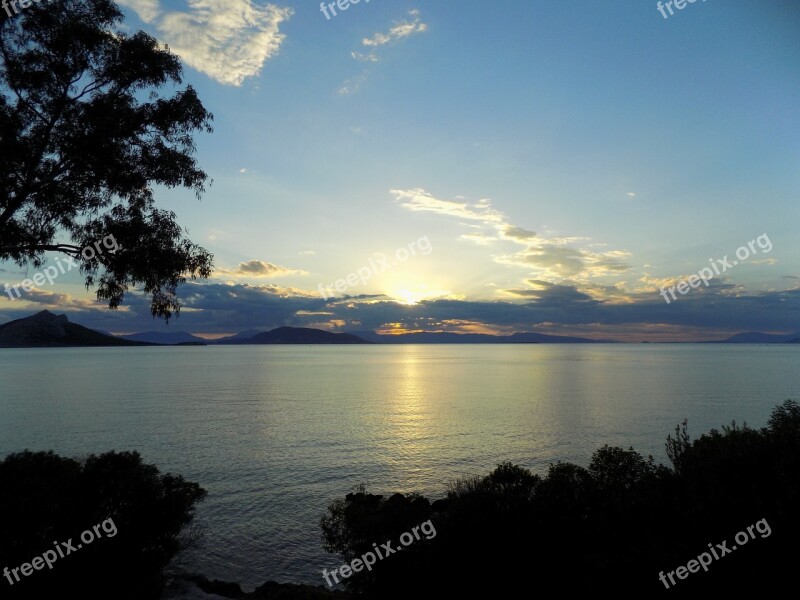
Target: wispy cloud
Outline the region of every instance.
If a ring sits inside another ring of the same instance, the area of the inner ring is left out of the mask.
[[[458,238],[461,239],[472,242],[478,245],[487,246],[493,242],[497,240],[497,238],[493,236],[482,233],[470,233],[464,234]]]
[[[386,33],[376,33],[370,38],[363,38],[362,45],[369,47],[378,47],[389,43],[393,41],[405,38],[417,33],[421,33],[427,31],[427,25],[421,21],[419,10],[415,9],[408,12],[408,14],[413,17],[413,21],[403,21],[398,23]]]
[[[509,241],[525,247],[514,254],[495,256],[494,261],[500,264],[525,268],[540,280],[558,281],[568,279],[585,282],[592,278],[621,274],[631,268],[626,261],[630,253],[621,250],[597,251],[590,249],[598,244],[585,244],[586,239],[573,237],[541,237],[535,232],[510,223],[505,215],[494,208],[490,200],[483,199],[474,204],[458,200],[438,199],[421,187],[407,190],[389,190],[402,207],[412,211],[424,211],[458,219],[479,230],[463,234],[462,239],[484,246],[500,241]]]
[[[366,82],[369,76],[369,71],[365,71],[360,74],[346,80],[341,86],[338,91],[338,95],[347,95],[358,91],[362,85]]]
[[[159,37],[187,64],[222,84],[238,86],[247,78],[258,74],[266,61],[277,54],[285,37],[279,30],[279,26],[293,14],[293,10],[272,4],[259,5],[250,0],[187,0],[188,10],[184,12],[164,10],[158,0],[118,0],[120,4],[134,10],[143,21],[154,26]]]
[[[355,61],[370,63],[378,63],[380,59],[377,49],[392,42],[399,41],[415,34],[425,32],[429,26],[421,21],[419,10],[415,9],[408,12],[412,19],[398,22],[385,33],[378,32],[371,37],[362,39],[361,45],[371,49],[363,53],[356,51],[351,52],[351,56]],[[338,90],[338,95],[347,95],[358,91],[364,83],[368,80],[371,72],[365,69],[361,74],[350,78],[343,83]]]
[[[467,220],[479,221],[488,224],[492,223],[504,224],[505,217],[499,212],[492,209],[490,201],[484,200],[472,205],[465,202],[438,199],[422,188],[414,188],[407,190],[390,189],[390,192],[403,207],[413,211],[420,211],[431,212]]]
[[[365,62],[378,62],[379,60],[378,56],[374,53],[363,54],[358,52],[351,52],[351,57],[357,60]]]

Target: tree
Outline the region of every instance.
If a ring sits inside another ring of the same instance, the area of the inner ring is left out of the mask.
[[[123,15],[112,0],[57,0],[32,4],[10,17],[0,11],[0,178],[0,259],[41,267],[48,252],[64,253],[81,269],[87,288],[97,286],[96,297],[117,309],[128,289],[139,285],[151,298],[152,315],[167,320],[181,309],[176,289],[189,278],[210,276],[214,259],[206,250],[185,238],[174,213],[155,208],[153,186],[184,187],[201,196],[209,176],[196,165],[193,134],[198,131],[211,132],[212,115],[205,109],[191,85],[181,90],[182,69],[178,58],[143,31],[130,35],[117,29]],[[102,239],[115,241],[115,252],[86,251]]]

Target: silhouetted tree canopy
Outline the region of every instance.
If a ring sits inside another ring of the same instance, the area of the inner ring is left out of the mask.
[[[162,587],[162,571],[176,553],[199,536],[187,527],[192,523],[195,503],[203,499],[206,493],[199,485],[169,474],[161,474],[155,466],[143,463],[137,452],[113,452],[90,456],[82,461],[61,457],[51,452],[26,452],[8,455],[0,464],[0,562],[0,569],[18,567],[71,538],[75,550],[57,558],[50,569],[46,566],[14,582],[0,575],[0,597],[12,599],[35,599],[69,597],[91,599],[156,600]],[[108,529],[100,529],[98,538],[78,549],[81,534],[111,518]],[[110,537],[111,523],[118,533]]]
[[[32,4],[10,17],[0,10],[0,259],[40,267],[48,251],[66,254],[79,262],[87,287],[97,286],[97,298],[116,308],[130,288],[140,286],[151,298],[152,315],[168,319],[181,309],[176,290],[188,278],[208,277],[212,270],[212,255],[186,238],[173,213],[155,208],[153,187],[158,186],[191,188],[199,198],[209,177],[196,165],[193,133],[211,130],[212,115],[205,109],[191,85],[180,90],[182,69],[178,58],[142,31],[130,35],[119,30],[122,14],[112,0],[56,0]],[[81,255],[81,251],[110,235],[119,244],[119,251]]]
[[[543,477],[511,463],[500,464],[490,475],[456,480],[444,498],[431,503],[421,496],[396,494],[388,498],[368,493],[364,487],[333,502],[321,523],[324,548],[343,559],[331,561],[328,571],[390,540],[396,547],[400,534],[430,519],[438,535],[414,543],[341,581],[360,597],[385,599],[470,597],[487,598],[517,597],[522,592],[549,597],[571,592],[590,596],[607,592],[616,597],[694,597],[700,592],[714,598],[729,593],[778,597],[784,589],[792,589],[800,524],[800,405],[788,400],[773,411],[767,427],[760,430],[734,424],[690,440],[686,421],[666,443],[672,469],[630,450],[605,446],[594,453],[587,468],[568,463],[554,463]],[[765,518],[771,533],[762,537],[761,530],[744,546],[712,562],[706,571],[691,573],[666,589],[658,574],[674,571],[721,541],[735,546],[734,536]]]

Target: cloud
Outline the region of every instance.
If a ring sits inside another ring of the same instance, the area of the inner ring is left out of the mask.
[[[117,0],[118,4],[134,10],[140,18],[140,19],[146,23],[150,23],[156,19],[161,14],[161,10],[159,0]]]
[[[427,25],[420,20],[419,13],[417,9],[409,11],[409,15],[414,17],[413,21],[403,21],[398,23],[386,33],[376,33],[372,38],[363,38],[362,45],[369,47],[380,47],[393,41],[405,38],[417,33],[421,33],[427,31]]]
[[[419,11],[415,9],[407,13],[413,17],[413,21],[404,21],[397,23],[386,33],[376,33],[370,38],[362,38],[362,46],[373,49],[365,53],[355,51],[351,52],[351,57],[359,62],[376,63],[380,61],[380,55],[374,50],[391,42],[402,40],[414,34],[427,31],[427,25],[421,21]],[[358,91],[369,78],[371,74],[370,70],[364,70],[361,74],[347,79],[336,92],[340,95],[347,95]]]
[[[342,85],[337,92],[340,95],[347,95],[356,92],[361,88],[362,84],[366,82],[369,76],[369,71],[365,71],[358,75],[347,79]]]
[[[68,308],[76,310],[86,310],[104,305],[95,299],[81,298],[77,298],[67,293],[59,292],[55,292],[33,288],[27,292],[19,287],[20,297],[15,297],[12,303],[15,306],[21,305],[27,302],[36,305],[41,305],[36,310],[42,310],[46,308],[55,309]],[[3,294],[2,299],[6,300],[9,297]]]
[[[467,234],[462,234],[459,239],[462,239],[473,242],[478,245],[486,246],[497,240],[497,238],[483,233],[471,233]]]
[[[250,0],[187,0],[188,8],[186,12],[162,10],[158,0],[120,0],[121,4],[134,10],[142,20],[155,26],[159,37],[188,65],[222,84],[238,86],[247,78],[258,74],[266,61],[277,54],[285,37],[279,30],[279,26],[293,14],[293,9],[279,7],[273,4],[259,5]]]
[[[567,245],[567,240],[557,239],[542,240],[513,255],[498,257],[497,261],[503,264],[533,268],[540,276],[556,279],[568,278],[579,279],[597,277],[617,274],[630,270],[630,266],[624,259],[628,257],[629,253],[621,251],[612,251],[599,253],[583,248],[575,248]]]
[[[511,225],[507,225],[502,232],[502,234],[505,239],[509,239],[517,241],[526,242],[538,236],[535,232]]]
[[[575,286],[554,284],[546,281],[538,280],[529,280],[528,283],[533,287],[529,288],[506,290],[511,294],[516,296],[523,297],[536,301],[537,306],[544,307],[548,306],[552,307],[573,305],[594,306],[601,304],[601,302],[578,290]]]
[[[476,330],[503,332],[534,331],[566,335],[586,335],[590,337],[663,340],[713,339],[743,331],[791,332],[797,330],[797,314],[800,309],[800,289],[731,294],[727,288],[711,286],[667,305],[657,292],[626,294],[624,303],[598,299],[595,288],[530,279],[524,288],[506,290],[513,300],[473,301],[451,298],[420,301],[411,306],[381,296],[363,295],[324,301],[317,292],[270,284],[256,285],[213,282],[188,282],[178,290],[185,306],[179,318],[168,327],[196,333],[232,333],[253,329],[265,330],[285,325],[323,327],[340,330],[390,330],[464,331],[466,327]],[[53,294],[38,296],[38,305],[56,312],[67,312],[71,320],[89,327],[111,331],[146,331],[154,328],[148,299],[139,292],[127,294],[122,310],[112,311],[96,301],[83,302]],[[4,302],[0,322],[31,315],[32,307],[21,302]]]
[[[537,277],[556,281],[566,278],[575,278],[580,280],[611,275],[617,275],[630,269],[626,261],[630,253],[618,250],[599,252],[589,249],[599,244],[590,244],[586,247],[576,247],[584,238],[571,237],[551,238],[539,237],[536,232],[511,224],[503,213],[493,208],[491,200],[483,198],[474,204],[466,202],[436,198],[421,187],[407,190],[390,189],[390,194],[406,209],[418,212],[428,212],[465,221],[467,225],[479,230],[463,234],[459,238],[481,245],[488,245],[499,240],[511,241],[526,248],[513,254],[494,257],[495,262],[508,266],[522,267],[533,271]]]
[[[237,269],[232,271],[223,269],[216,271],[223,274],[246,277],[259,277],[268,278],[279,277],[289,275],[307,275],[308,273],[304,271],[286,268],[269,262],[254,259],[249,261],[240,263]]]
[[[351,52],[351,57],[356,60],[367,62],[378,62],[379,60],[378,56],[374,53],[363,54],[358,52]]]
[[[492,223],[503,224],[504,218],[502,214],[492,209],[489,200],[483,200],[473,205],[463,202],[438,199],[421,187],[408,190],[390,190],[390,192],[403,207],[413,211],[422,211],[490,224]]]

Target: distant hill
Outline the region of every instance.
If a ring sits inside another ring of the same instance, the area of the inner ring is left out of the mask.
[[[529,332],[516,333],[509,335],[494,335],[473,333],[427,332],[387,335],[379,334],[374,331],[359,331],[348,333],[335,333],[319,329],[287,326],[264,332],[250,330],[216,340],[206,340],[184,331],[168,332],[152,331],[116,336],[70,323],[66,315],[56,315],[46,310],[26,318],[15,320],[0,326],[0,348],[21,347],[124,346],[193,346],[208,345],[331,344],[521,344],[620,343],[615,340],[598,340],[580,337],[560,336]],[[726,343],[759,344],[785,343],[800,344],[800,332],[788,334],[770,334],[759,332],[742,332],[721,340],[708,341],[704,343]]]
[[[759,332],[743,332],[732,336],[723,340],[717,340],[705,343],[800,343],[800,333],[784,334],[770,334]]]
[[[550,335],[537,333],[517,333],[503,336],[484,334],[462,334],[446,332],[433,332],[411,333],[395,335],[384,335],[371,331],[359,331],[354,334],[370,342],[385,344],[518,344],[545,343],[617,343],[613,340],[597,340],[586,338]]]
[[[137,346],[146,344],[130,341],[103,334],[79,325],[70,323],[66,315],[57,315],[45,310],[32,316],[12,321],[0,326],[0,347],[7,348],[48,347],[126,346]]]
[[[260,333],[239,343],[246,344],[366,344],[370,342],[351,334],[343,333],[333,333],[322,330],[309,328],[281,327],[271,331]]]
[[[206,340],[183,331],[171,332],[148,331],[126,335],[115,336],[122,339],[139,342],[144,342],[163,345],[200,344],[207,344]]]

